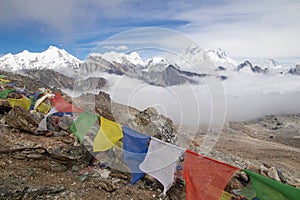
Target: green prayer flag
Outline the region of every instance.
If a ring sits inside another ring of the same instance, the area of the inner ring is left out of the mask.
[[[255,191],[258,199],[261,200],[299,200],[300,198],[300,189],[274,180],[263,176],[252,172],[248,170],[244,170],[245,173],[250,176],[250,180]]]
[[[71,124],[70,129],[73,132],[80,142],[83,142],[83,137],[88,133],[95,123],[97,120],[98,118],[99,117],[89,112],[85,111],[80,114],[73,124]]]
[[[0,73],[0,77],[1,79],[6,78],[6,76],[1,74]]]
[[[9,89],[11,90],[4,90],[0,91],[0,98],[4,98],[3,99],[7,98],[7,97],[11,92],[15,92],[17,90],[13,89]]]
[[[252,199],[256,197],[256,193],[253,187],[251,182],[249,183],[248,183],[246,187],[241,191],[240,195],[244,196],[251,200]]]

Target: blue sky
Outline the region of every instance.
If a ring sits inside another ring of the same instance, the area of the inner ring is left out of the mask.
[[[204,0],[187,1],[163,0],[142,1],[134,0],[112,0],[108,1],[100,0],[22,0],[0,0],[0,55],[8,53],[18,53],[25,49],[35,52],[44,51],[50,44],[66,50],[79,58],[84,59],[91,50],[96,47],[98,43],[117,33],[135,28],[146,27],[158,27],[172,29],[185,34],[204,48],[220,48],[224,50],[232,57],[258,57],[296,60],[300,61],[300,41],[299,37],[300,29],[300,0],[254,0],[250,1],[246,0],[214,0],[210,1]],[[112,50],[118,50],[117,46],[110,46]]]

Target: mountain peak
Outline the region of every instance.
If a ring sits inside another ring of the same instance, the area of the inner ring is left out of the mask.
[[[126,64],[130,63],[134,65],[138,65],[143,66],[145,65],[144,62],[137,52],[131,52],[130,54],[120,53],[113,51],[109,51],[111,52],[106,52],[102,54],[100,53],[93,53],[89,55],[94,56],[99,56],[108,61],[113,63],[114,62],[121,64]]]
[[[59,50],[59,48],[55,46],[51,45],[50,45],[47,50]]]
[[[26,54],[31,52],[27,51],[29,50],[24,50],[20,53],[26,53]]]
[[[270,68],[276,68],[280,67],[280,64],[274,60],[270,58],[266,58],[268,59],[265,59],[262,65],[265,67]]]
[[[185,54],[196,55],[203,51],[204,50],[200,47],[196,45],[192,45],[190,46],[185,49],[184,49],[182,53]]]

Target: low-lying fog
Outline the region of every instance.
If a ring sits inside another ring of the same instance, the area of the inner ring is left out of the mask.
[[[174,86],[165,88],[146,84],[141,81],[123,76],[112,75],[101,73],[89,75],[92,76],[100,76],[106,78],[108,84],[103,90],[111,95],[113,101],[132,106],[142,110],[148,107],[155,107],[159,113],[170,117],[176,124],[183,125],[195,125],[211,123],[222,123],[223,120],[230,121],[244,121],[267,115],[286,114],[295,114],[300,113],[300,77],[291,75],[275,76],[247,74],[239,74],[236,72],[225,81],[221,81],[215,78],[206,78],[198,85],[184,84],[186,85]],[[68,91],[69,94],[76,95],[72,91]],[[75,88],[75,90],[80,90],[80,88]]]

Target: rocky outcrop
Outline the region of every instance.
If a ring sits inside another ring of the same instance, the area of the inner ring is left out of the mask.
[[[131,107],[127,108],[120,104],[112,103],[112,109],[113,115],[116,121],[122,124],[125,124],[132,129],[144,134],[155,137],[164,141],[170,142],[171,143],[175,143],[175,140],[177,133],[172,121],[168,118],[159,114],[154,108],[148,108],[143,111],[140,111]]]
[[[41,88],[49,88],[49,86],[45,83],[42,82],[38,80],[33,81],[33,79],[28,76],[26,76],[18,74],[13,74],[13,73],[0,70],[0,74],[4,75],[8,78],[7,79],[11,81],[10,83],[17,85],[15,86],[21,88],[23,88],[24,87],[30,91],[37,91]]]
[[[290,74],[299,75],[300,75],[300,64],[297,64],[295,67],[290,69],[289,72]]]
[[[246,61],[242,63],[237,66],[237,71],[249,71],[255,73],[268,73],[268,69],[266,68],[262,69],[262,68],[256,65],[254,67],[250,61]]]
[[[101,92],[97,95],[85,94],[74,100],[75,103],[88,110],[113,121],[115,121],[123,125],[127,125],[129,127],[139,132],[147,135],[154,136],[165,141],[169,142],[174,143],[176,135],[176,130],[171,119],[159,114],[154,108],[148,108],[143,111],[139,111],[138,109],[128,106],[113,102],[108,94]]]
[[[21,130],[26,131],[31,133],[38,134],[37,128],[39,124],[39,121],[33,117],[30,112],[21,107],[17,106],[16,106],[10,110],[5,119],[6,124],[7,124],[12,127]]]

